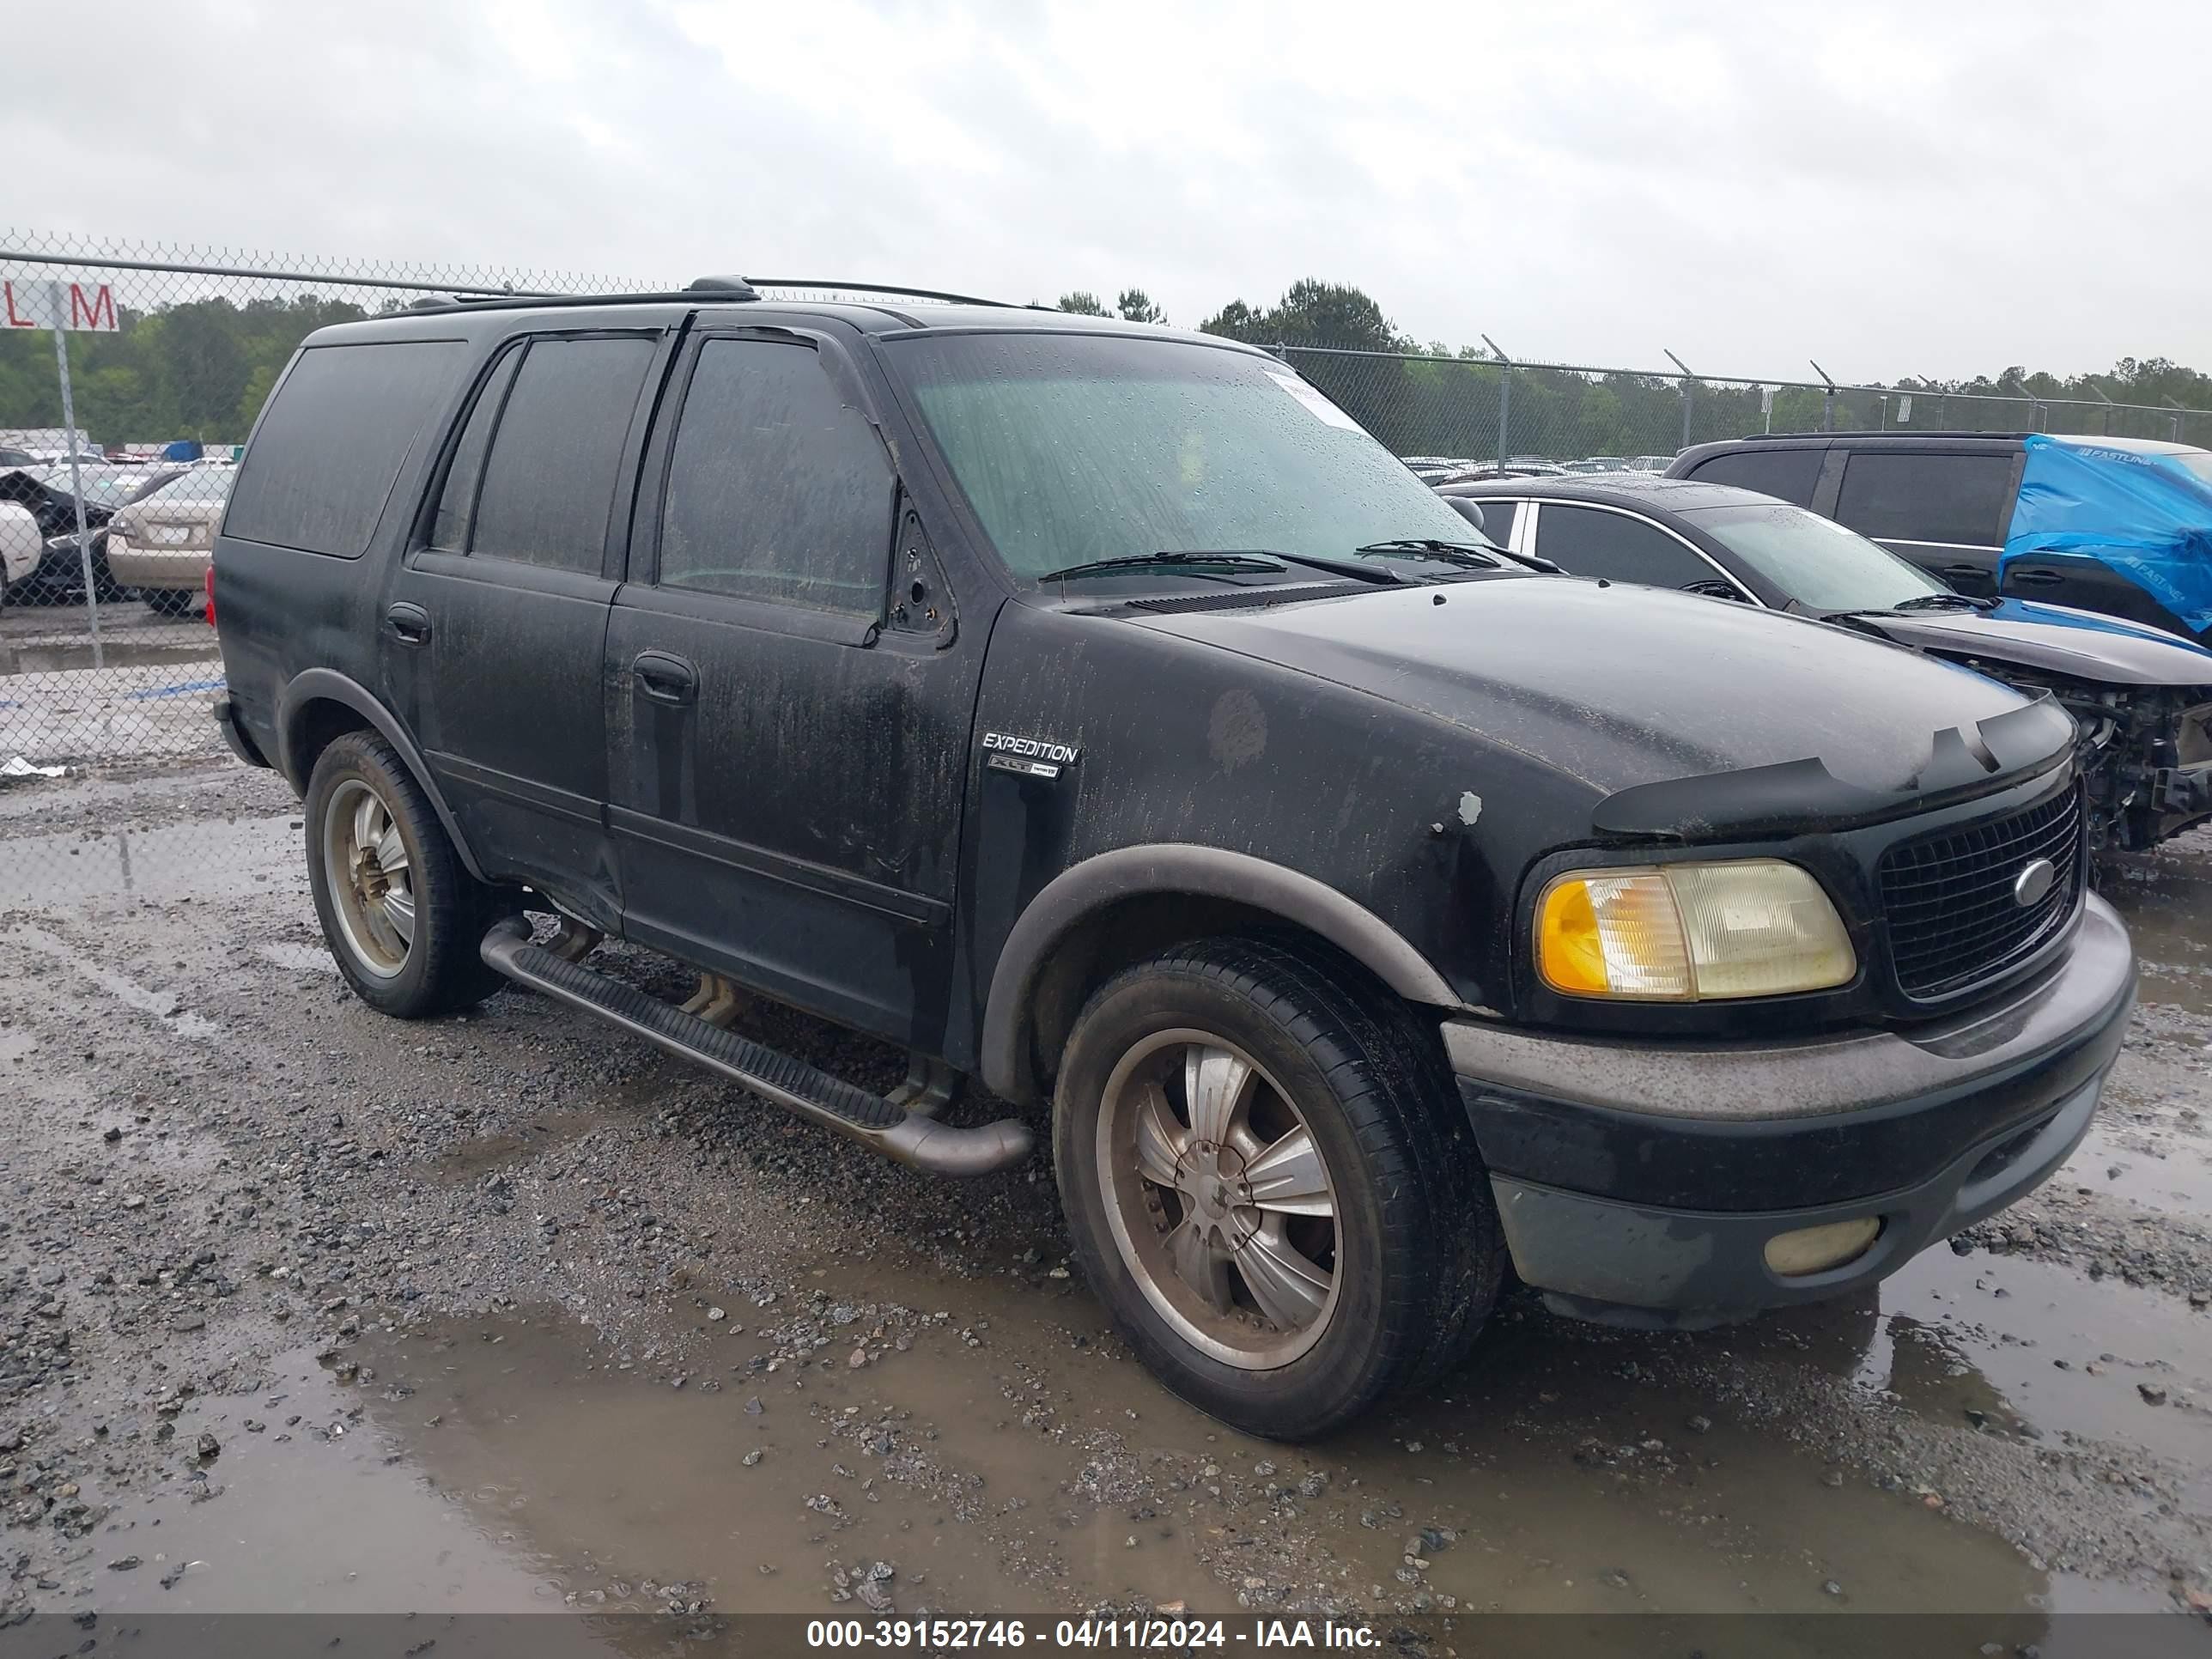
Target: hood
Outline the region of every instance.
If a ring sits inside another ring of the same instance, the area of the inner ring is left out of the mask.
[[[2212,653],[2166,632],[2067,607],[2007,599],[1991,611],[1923,611],[1854,616],[1848,623],[1900,644],[2114,686],[2212,687]]]
[[[1381,590],[1347,598],[1269,607],[1152,611],[1139,624],[1313,675],[1442,720],[1587,784],[1600,798],[1644,786],[1772,768],[1827,782],[1798,793],[1827,820],[1893,815],[1936,793],[1988,787],[2047,766],[2071,748],[2071,719],[1968,670],[1820,623],[1652,588],[1532,576]],[[1787,790],[1761,790],[1760,823],[1770,823]]]

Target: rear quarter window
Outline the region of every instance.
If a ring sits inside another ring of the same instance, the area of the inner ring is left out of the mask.
[[[281,384],[241,464],[223,527],[228,536],[348,559],[364,554],[404,462],[447,395],[465,356],[459,341],[391,341],[307,349]]]
[[[1805,447],[1723,453],[1703,462],[1691,475],[1699,483],[1729,485],[1753,490],[1803,507],[1810,507],[1826,453],[1819,448]]]
[[[2013,503],[2015,456],[2005,453],[1954,453],[1868,449],[1850,454],[1834,513],[1838,521],[1870,538],[1982,546],[2001,544]]]

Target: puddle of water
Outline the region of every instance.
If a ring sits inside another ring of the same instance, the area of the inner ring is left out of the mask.
[[[186,1444],[203,1429],[216,1434],[222,1449],[217,1459],[138,1505],[127,1505],[97,1534],[82,1571],[95,1576],[101,1611],[179,1613],[555,1611],[564,1607],[561,1577],[401,1462],[355,1419],[356,1391],[338,1387],[305,1352],[272,1361],[269,1389],[251,1396],[204,1399],[178,1421],[177,1439]],[[106,1571],[105,1563],[135,1553],[143,1565],[130,1571]]]
[[[2197,859],[2185,863],[2172,854],[2156,854],[2124,864],[2099,889],[2123,915],[2136,950],[2143,1001],[2169,1003],[2200,1014],[2212,1014],[2212,947],[2204,936],[2200,919],[2212,913],[2212,876]]]
[[[185,1011],[176,994],[154,990],[99,963],[64,941],[38,927],[24,927],[15,930],[6,937],[69,968],[129,1007],[155,1018],[175,1035],[188,1037],[210,1037],[220,1028],[204,1017]]]
[[[1881,1316],[1856,1370],[1863,1383],[1892,1390],[1912,1410],[1951,1422],[1969,1422],[1968,1411],[1982,1413],[1990,1431],[2018,1434],[2024,1424],[2040,1438],[2085,1437],[2137,1446],[2196,1468],[2212,1468],[2212,1413],[2179,1403],[2152,1407],[2138,1394],[2138,1382],[2166,1389],[2171,1401],[2191,1389],[2201,1401],[2212,1396],[2212,1316],[2191,1311],[2178,1299],[2111,1280],[2094,1281],[2061,1267],[2018,1257],[1958,1256],[1940,1249],[1923,1253],[1879,1287]]]
[[[978,1523],[978,1512],[1006,1500],[996,1478],[951,1495],[891,1479],[887,1471],[906,1456],[941,1455],[942,1446],[915,1425],[906,1389],[936,1370],[919,1349],[899,1356],[890,1387],[873,1371],[852,1376],[795,1370],[727,1377],[720,1392],[653,1385],[618,1369],[611,1354],[565,1320],[457,1322],[367,1340],[347,1354],[375,1370],[360,1394],[370,1418],[445,1490],[461,1495],[481,1527],[514,1530],[541,1554],[567,1565],[570,1586],[584,1606],[641,1609],[641,1578],[702,1583],[720,1612],[829,1612],[829,1564],[884,1560],[896,1567],[890,1590],[899,1611],[986,1611],[1073,1603],[1075,1591],[1051,1594],[1007,1565]],[[836,1427],[851,1415],[890,1437],[888,1456]],[[724,1365],[738,1365],[759,1346],[742,1336],[715,1345]],[[397,1382],[412,1391],[395,1406],[382,1396]]]
[[[0,650],[0,677],[88,669],[94,667],[93,650],[88,639],[63,641],[26,642]],[[210,641],[183,644],[164,644],[125,638],[103,638],[102,660],[106,668],[165,665],[191,663],[220,663],[220,652]]]
[[[465,1142],[429,1163],[431,1170],[442,1179],[465,1182],[533,1157],[548,1149],[572,1141],[617,1120],[604,1113],[576,1111],[542,1113],[514,1133],[489,1136]]]
[[[2199,1219],[2212,1217],[2212,1142],[2130,1126],[2124,1129],[2098,1122],[2052,1181],[2113,1195],[2140,1208]]]
[[[1468,1370],[1442,1394],[1376,1418],[1319,1447],[1289,1448],[1238,1436],[1166,1395],[1106,1333],[1103,1314],[1073,1280],[948,1279],[879,1257],[861,1269],[836,1269],[817,1281],[850,1296],[955,1311],[954,1326],[988,1324],[987,1348],[964,1353],[945,1334],[927,1364],[897,1370],[891,1396],[939,1433],[933,1447],[957,1468],[982,1472],[994,1500],[1029,1494],[1054,1527],[1068,1595],[1127,1589],[1156,1601],[1185,1598],[1193,1608],[1232,1609],[1249,1550],[1259,1564],[1284,1536],[1316,1538],[1322,1586],[1362,1598],[1404,1596],[1404,1543],[1425,1525],[1452,1528],[1459,1540],[1435,1556],[1421,1582],[1468,1610],[1600,1612],[1832,1611],[1826,1580],[1843,1581],[1852,1606],[1900,1611],[2030,1610],[2049,1586],[2003,1541],[1960,1527],[1903,1495],[1821,1486],[1821,1466],[1778,1439],[1747,1429],[1691,1435],[1681,1425],[1700,1404],[1621,1363],[1631,1349],[1562,1325],[1529,1305],[1497,1324]],[[1069,1503],[1087,1460],[1118,1461],[1152,1476],[1158,1513],[1139,1523],[1127,1506]],[[1290,1510],[1224,1509],[1207,1489],[1217,1485],[1260,1497],[1271,1482]],[[1039,1525],[1030,1547],[1050,1545],[1055,1532]],[[1317,1474],[1329,1483],[1315,1497],[1300,1484]],[[1155,1539],[1160,1525],[1187,1535]]]
[[[126,897],[161,900],[229,896],[248,892],[303,890],[306,881],[295,816],[230,821],[188,821],[146,829],[116,828],[96,836],[72,834],[15,838],[5,842],[6,858],[0,861],[0,904],[20,904],[51,910],[68,908],[89,898]]]

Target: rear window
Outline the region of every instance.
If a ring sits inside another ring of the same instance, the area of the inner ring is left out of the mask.
[[[1851,453],[1843,478],[1835,517],[1844,525],[1872,538],[1981,546],[2000,544],[2013,506],[2014,456],[2005,453],[1971,453],[1861,450]]]
[[[458,341],[408,341],[308,349],[282,382],[241,466],[223,527],[228,536],[350,559],[364,554],[403,463],[430,416],[441,406],[464,357]]]
[[[1729,485],[1758,491],[1804,507],[1811,505],[1825,453],[1820,448],[1804,448],[1754,450],[1723,453],[1705,461],[1690,475],[1701,483]]]

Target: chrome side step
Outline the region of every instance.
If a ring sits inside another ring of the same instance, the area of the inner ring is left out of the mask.
[[[533,944],[528,923],[511,916],[491,927],[479,946],[483,961],[503,975],[637,1035],[665,1051],[713,1070],[794,1113],[913,1167],[937,1174],[967,1176],[1002,1170],[1024,1160],[1033,1149],[1033,1137],[1029,1127],[1012,1118],[972,1128],[945,1125],[703,1019]]]

